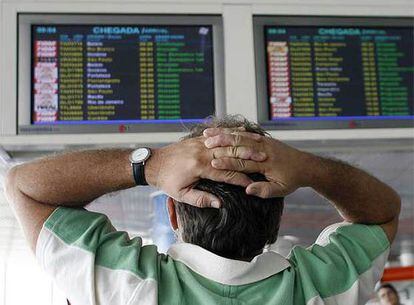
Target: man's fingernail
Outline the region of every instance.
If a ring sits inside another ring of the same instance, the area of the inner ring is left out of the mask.
[[[211,163],[213,167],[218,167],[222,164],[221,160],[215,159],[213,159]]]
[[[247,189],[246,188],[246,193],[250,195],[254,195],[256,193],[257,189],[255,187],[251,187]]]
[[[211,203],[211,207],[216,208],[220,208],[220,202],[216,201],[212,201]]]
[[[252,155],[252,159],[255,161],[264,161],[266,158],[266,154],[261,152],[257,152]]]
[[[204,143],[207,148],[208,148],[212,145],[213,139],[212,138],[208,138]]]

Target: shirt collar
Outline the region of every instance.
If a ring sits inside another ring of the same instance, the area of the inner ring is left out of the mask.
[[[175,261],[179,261],[185,264],[188,268],[201,275],[216,282],[229,285],[242,285],[251,283],[265,279],[284,270],[290,266],[289,261],[279,254],[273,251],[265,252],[257,256],[250,262],[229,259],[217,255],[203,248],[193,244],[187,243],[176,243],[169,248],[168,255],[172,257]]]

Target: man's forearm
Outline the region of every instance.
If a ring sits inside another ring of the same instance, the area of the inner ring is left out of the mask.
[[[315,156],[309,157],[309,176],[307,185],[313,188],[319,193],[331,201],[341,214],[344,219],[350,222],[364,223],[369,224],[380,224],[388,222],[398,216],[400,209],[400,197],[392,188],[365,172],[342,162]]]
[[[100,196],[110,192],[132,187],[135,185],[129,159],[130,150],[126,149],[112,149],[108,150],[93,150],[73,152],[45,158],[21,165],[14,168],[14,182],[19,191],[31,198],[39,202],[53,205],[76,206],[83,206]],[[146,174],[153,169],[146,166]]]

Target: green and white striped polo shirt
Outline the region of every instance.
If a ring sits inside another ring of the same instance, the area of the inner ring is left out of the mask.
[[[183,243],[173,245],[166,255],[157,253],[156,246],[143,246],[140,238],[129,239],[128,233],[115,230],[106,216],[81,209],[57,208],[45,223],[38,239],[36,255],[43,269],[48,273],[67,296],[73,305],[109,304],[114,305],[153,305],[157,304],[174,305],[211,305],[215,304],[238,305],[279,305],[302,304],[311,305],[334,304],[355,305],[365,304],[376,282],[380,279],[389,251],[389,242],[381,227],[356,224],[341,224],[333,225],[324,230],[314,245],[309,248],[295,247],[287,259],[272,251],[256,256],[251,262],[238,261],[221,257],[195,245]]]

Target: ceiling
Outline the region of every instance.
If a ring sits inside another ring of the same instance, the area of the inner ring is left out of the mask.
[[[396,260],[402,250],[414,252],[414,150],[413,141],[374,140],[376,141],[349,141],[347,143],[338,141],[290,143],[300,148],[326,156],[337,158],[362,168],[396,189],[402,199],[402,208],[398,235],[392,247],[392,259]],[[108,195],[98,198],[89,208],[109,215],[115,227],[120,230],[126,230],[135,235],[142,235],[149,243],[152,238],[154,220],[159,212],[151,202],[150,195],[155,189],[148,187],[138,187]],[[286,198],[284,215],[279,235],[292,235],[300,239],[298,243],[306,246],[311,244],[326,225],[341,221],[341,220],[334,208],[324,199],[310,189],[300,189]],[[18,225],[0,189],[0,256],[8,256],[25,248]],[[8,155],[13,158],[7,162],[22,162],[44,154],[50,152],[43,147],[30,150],[19,148],[9,150]],[[0,179],[8,167],[5,162],[0,162]],[[8,156],[3,154],[3,161]]]

